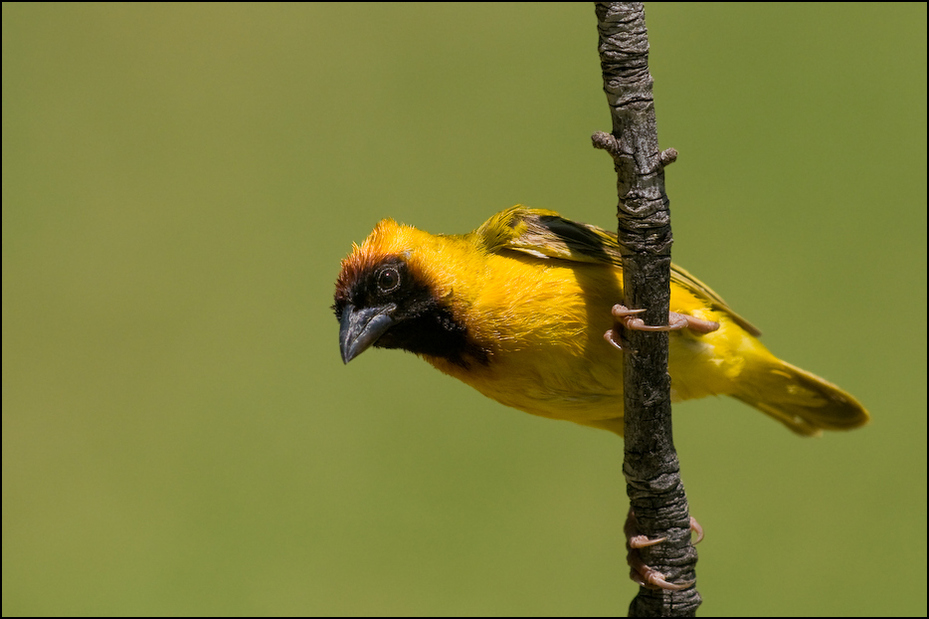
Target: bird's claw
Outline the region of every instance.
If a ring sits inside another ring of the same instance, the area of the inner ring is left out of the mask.
[[[638,533],[637,524],[634,512],[630,509],[624,526],[624,530],[627,540],[627,561],[630,567],[630,579],[641,587],[676,591],[686,589],[694,585],[696,581],[688,581],[676,584],[669,582],[663,573],[650,567],[643,562],[638,551],[641,548],[656,545],[665,542],[667,537],[655,538],[649,538]],[[704,531],[695,518],[690,517],[690,527],[697,537],[692,543],[697,544],[704,538]]]
[[[633,567],[630,571],[630,579],[641,587],[652,589],[659,589],[677,591],[686,589],[694,585],[696,581],[688,581],[677,584],[668,582],[665,578],[663,574],[642,564],[640,568]]]
[[[710,333],[720,328],[720,323],[713,321],[708,321],[690,315],[673,312],[669,312],[669,325],[647,325],[638,315],[644,312],[644,309],[630,309],[620,304],[615,304],[612,309],[612,314],[615,320],[613,328],[604,335],[605,339],[618,349],[622,349],[621,336],[617,331],[620,326],[632,330],[657,332],[689,329],[698,333]]]
[[[704,530],[697,520],[692,516],[690,516],[690,527],[692,532],[696,534],[696,539],[692,540],[692,544],[695,545],[701,542],[704,538]]]

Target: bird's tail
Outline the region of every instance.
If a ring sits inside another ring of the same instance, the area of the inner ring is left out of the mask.
[[[818,435],[823,430],[849,430],[868,423],[870,416],[861,404],[852,396],[835,385],[811,373],[776,358],[770,354],[754,358],[739,379],[736,392],[731,395],[773,417],[800,435]]]

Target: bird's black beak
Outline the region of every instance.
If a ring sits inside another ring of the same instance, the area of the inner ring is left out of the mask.
[[[343,308],[340,324],[340,346],[343,362],[347,363],[360,354],[376,342],[395,322],[391,315],[396,308],[395,304],[358,309],[349,303]]]

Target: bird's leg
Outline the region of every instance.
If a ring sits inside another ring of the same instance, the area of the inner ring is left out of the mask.
[[[651,589],[682,590],[692,586],[695,581],[690,581],[679,584],[668,582],[664,574],[651,568],[642,561],[639,551],[642,548],[655,545],[666,541],[666,537],[651,539],[638,533],[636,517],[634,511],[630,508],[624,527],[624,532],[626,536],[627,561],[630,566],[630,578],[640,586]],[[704,531],[695,518],[690,517],[690,528],[698,537],[693,543],[699,543],[704,537]]]

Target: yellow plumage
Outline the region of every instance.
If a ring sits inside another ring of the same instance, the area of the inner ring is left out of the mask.
[[[340,320],[343,357],[346,362],[371,345],[412,350],[439,369],[501,403],[537,415],[623,433],[622,355],[602,337],[612,326],[611,306],[623,301],[621,261],[615,235],[599,228],[564,219],[553,212],[516,206],[497,214],[474,232],[464,235],[435,235],[388,220],[381,221],[366,241],[344,260],[337,285],[335,311]],[[674,402],[718,393],[736,397],[781,421],[796,433],[812,435],[823,429],[849,429],[866,423],[869,415],[853,397],[823,379],[777,359],[757,340],[758,330],[734,312],[709,288],[676,266],[672,269],[671,311],[719,323],[720,329],[704,334],[687,329],[670,333],[669,371]]]

